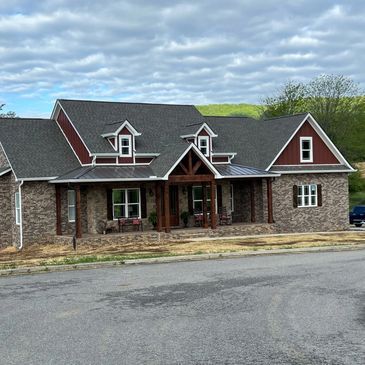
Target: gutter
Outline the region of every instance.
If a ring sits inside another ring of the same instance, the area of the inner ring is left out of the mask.
[[[22,199],[21,188],[24,182],[24,180],[21,180],[21,181],[18,188],[19,194],[20,215],[20,244],[18,248],[18,250],[22,250],[23,246],[23,221],[22,212],[23,214]]]

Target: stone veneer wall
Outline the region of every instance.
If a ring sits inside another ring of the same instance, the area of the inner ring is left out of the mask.
[[[285,232],[326,231],[344,230],[348,229],[349,220],[348,215],[349,208],[348,201],[348,177],[346,173],[332,173],[330,174],[287,174],[275,179],[273,183],[273,210],[274,220],[280,231]],[[303,184],[322,184],[322,207],[313,207],[293,208],[293,185],[300,185]]]
[[[234,203],[233,222],[242,222],[247,223],[251,222],[251,190],[250,186],[251,182],[248,180],[232,180],[233,188]],[[264,201],[263,192],[267,190],[264,190],[264,185],[267,183],[263,180],[254,180],[255,198],[255,214],[257,223],[264,223],[264,210],[268,208],[264,205]],[[227,196],[228,202],[226,206],[229,207],[229,196],[230,192],[228,187]]]

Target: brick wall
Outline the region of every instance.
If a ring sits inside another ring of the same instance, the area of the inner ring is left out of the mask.
[[[10,245],[12,244],[12,217],[11,202],[10,191],[11,173],[6,174],[0,177],[0,247]]]
[[[55,186],[46,182],[24,182],[22,189],[22,206],[23,228],[23,244],[26,245],[32,243],[40,243],[47,242],[50,236],[54,235],[56,232],[56,220],[55,197]]]
[[[331,174],[313,174],[283,175],[273,181],[273,209],[274,219],[281,232],[325,231],[345,230],[348,229],[348,214],[349,210],[348,197],[348,176],[344,173],[335,173]],[[293,185],[299,185],[302,184],[322,184],[322,197],[323,205],[320,207],[313,207],[293,208]]]

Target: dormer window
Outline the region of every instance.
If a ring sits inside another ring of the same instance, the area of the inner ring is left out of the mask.
[[[312,137],[300,137],[300,161],[303,162],[313,162],[313,148]]]
[[[209,137],[207,136],[199,136],[198,139],[198,147],[203,154],[207,157],[209,156]]]
[[[130,135],[120,135],[119,137],[120,155],[124,157],[131,157],[132,155],[132,136]]]

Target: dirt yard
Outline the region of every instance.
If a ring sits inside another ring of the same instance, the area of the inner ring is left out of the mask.
[[[333,234],[308,234],[286,235],[267,236],[236,239],[225,239],[198,241],[188,241],[176,243],[162,244],[157,243],[147,244],[103,245],[80,245],[75,252],[70,245],[33,245],[26,247],[21,251],[17,251],[15,247],[9,247],[0,249],[0,269],[5,268],[23,266],[34,266],[59,263],[65,263],[65,260],[79,259],[84,258],[86,263],[88,257],[98,261],[104,258],[113,259],[114,256],[117,259],[122,256],[126,259],[129,257],[149,257],[171,255],[181,255],[207,253],[234,252],[249,250],[269,249],[278,248],[297,248],[334,245],[356,245],[365,243],[365,232],[341,232]]]

